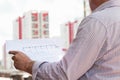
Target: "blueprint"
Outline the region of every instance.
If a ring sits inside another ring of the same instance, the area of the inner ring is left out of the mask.
[[[63,42],[64,44],[63,40],[55,38],[46,38],[42,39],[30,39],[14,40],[7,40],[6,43],[6,51],[7,53],[12,50],[22,51],[23,52],[33,60],[38,61],[42,61],[55,62],[61,60],[64,55],[65,54],[63,50],[62,51],[63,46]]]

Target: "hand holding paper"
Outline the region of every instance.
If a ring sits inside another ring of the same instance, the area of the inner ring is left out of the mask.
[[[20,70],[25,71],[31,74],[32,74],[32,67],[34,63],[35,62],[31,60],[28,56],[23,53],[19,51],[9,51],[9,54],[13,54],[14,56],[11,58],[13,59],[15,68]]]

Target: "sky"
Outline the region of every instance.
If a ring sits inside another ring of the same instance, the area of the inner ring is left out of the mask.
[[[60,34],[60,25],[66,23],[64,22],[72,21],[77,18],[83,17],[83,0],[0,0],[0,60],[4,59],[3,58],[3,46],[6,40],[12,40],[13,38],[13,22],[18,16],[22,16],[24,12],[26,12],[32,10],[37,10],[38,12],[42,11],[42,10],[50,12],[49,13],[49,19],[50,35],[52,37],[61,35]]]

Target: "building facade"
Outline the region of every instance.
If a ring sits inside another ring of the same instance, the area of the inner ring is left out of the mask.
[[[77,19],[71,22],[70,21],[65,23],[61,25],[61,36],[65,42],[64,47],[64,49],[67,49],[75,37],[76,36],[77,30],[82,18],[78,19]]]
[[[24,13],[25,14],[21,17],[18,17],[13,23],[13,35],[14,39],[27,39],[42,38],[48,38],[49,36],[49,21],[48,12],[46,11],[36,12],[38,11],[31,11]]]

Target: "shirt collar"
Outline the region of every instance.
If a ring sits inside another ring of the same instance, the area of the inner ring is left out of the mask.
[[[94,12],[102,10],[106,8],[108,8],[116,6],[120,6],[120,0],[110,0],[104,3],[93,11]]]

